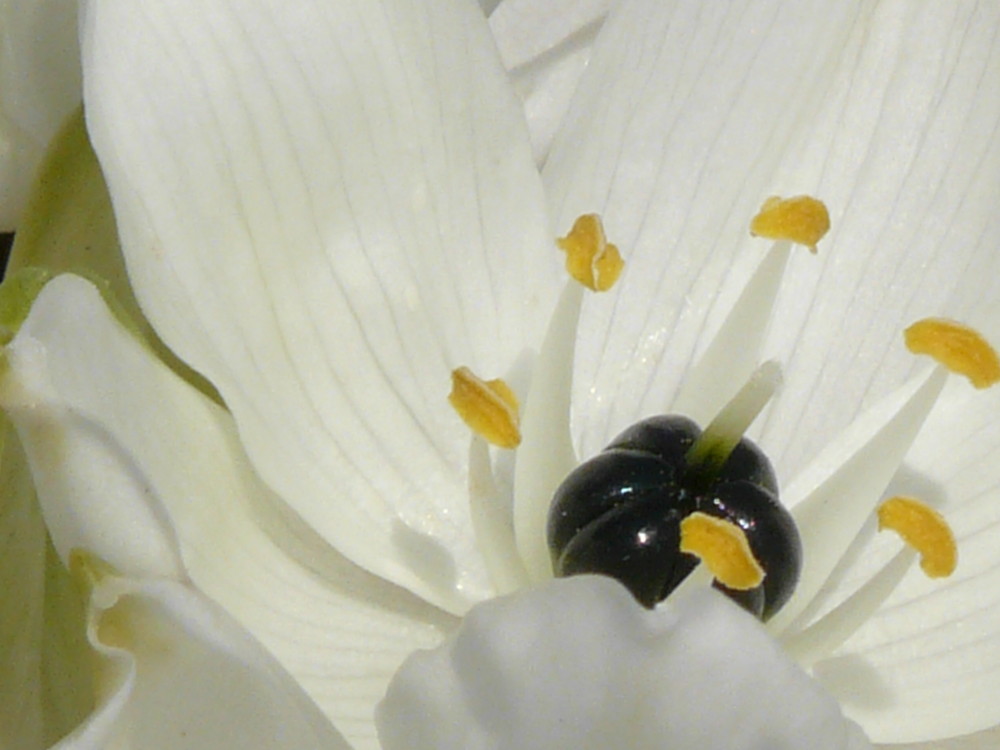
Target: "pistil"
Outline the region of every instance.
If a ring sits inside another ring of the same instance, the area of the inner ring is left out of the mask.
[[[708,425],[687,452],[686,457],[690,474],[702,479],[711,480],[724,464],[749,427],[773,396],[781,383],[781,371],[777,362],[769,361],[760,366],[741,389]]]

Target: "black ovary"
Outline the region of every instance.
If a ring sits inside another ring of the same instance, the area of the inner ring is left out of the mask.
[[[716,582],[716,587],[762,619],[770,617],[788,600],[797,582],[801,564],[801,542],[791,517],[779,502],[776,477],[768,459],[755,444],[743,438],[722,465],[711,472],[688,464],[687,452],[702,431],[692,420],[673,414],[645,419],[620,434],[605,450],[570,473],[555,493],[548,520],[548,542],[557,576],[590,573],[606,574],[622,582],[644,606],[651,607],[668,596],[697,565],[696,557],[679,551],[681,521],[696,510],[737,524],[744,530],[754,556],[766,572],[762,585],[748,591],[734,591]]]

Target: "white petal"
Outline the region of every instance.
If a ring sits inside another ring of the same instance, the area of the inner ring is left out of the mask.
[[[1000,693],[1000,563],[1000,514],[996,500],[1000,489],[1000,469],[995,458],[1000,450],[1000,430],[994,417],[1000,407],[1000,393],[976,393],[963,382],[949,388],[923,430],[889,492],[911,493],[939,507],[953,528],[958,541],[959,565],[952,578],[931,581],[915,568],[877,614],[837,651],[829,662],[817,664],[816,673],[839,694],[847,711],[863,724],[875,740],[889,742],[929,740],[978,731],[1000,724],[1000,711],[994,698]],[[838,591],[843,596],[900,545],[893,535],[880,535],[858,549],[857,562],[844,576]],[[858,691],[860,679],[868,687]]]
[[[71,299],[62,298],[65,308],[58,302],[60,288],[76,285],[100,302],[95,289],[76,277],[65,276],[46,286],[16,338],[4,350],[7,368],[0,391],[0,403],[16,426],[26,454],[49,533],[64,563],[74,547],[91,550],[119,569],[136,576],[180,577],[182,569],[173,533],[158,502],[135,502],[150,493],[151,478],[144,466],[136,465],[128,450],[104,431],[101,421],[128,422],[136,415],[133,402],[109,386],[113,381],[105,379],[92,403],[74,403],[63,397],[64,384],[79,379],[99,379],[121,366],[128,373],[127,364],[108,358],[115,337],[122,335],[112,327],[70,330],[61,323],[68,310],[77,307]],[[176,434],[169,437],[175,444],[165,456],[175,468],[183,455],[176,447],[186,438]],[[61,358],[76,349],[77,358],[69,362]],[[160,438],[150,430],[145,437],[147,442]],[[172,473],[185,483],[184,473],[175,469]],[[94,411],[104,412],[96,420]]]
[[[534,0],[502,0],[490,17],[490,27],[496,39],[496,44],[504,65],[516,76],[516,71],[512,70],[553,55],[570,39],[582,33],[587,27],[599,25],[607,14],[612,4],[611,0],[551,0],[545,3]]]
[[[536,161],[543,164],[555,135],[569,106],[580,77],[588,63],[594,41],[611,5],[610,0],[503,0],[490,17],[490,24],[504,65],[509,72],[514,86],[523,101]]]
[[[359,748],[374,743],[373,708],[402,659],[414,649],[435,644],[453,624],[451,618],[345,560],[307,529],[292,526],[273,495],[253,473],[228,414],[169,371],[112,319],[91,284],[72,276],[60,276],[44,288],[8,352],[9,369],[3,392],[6,404],[25,439],[28,454],[45,457],[59,447],[58,456],[36,480],[49,525],[58,525],[63,518],[92,519],[104,505],[117,509],[100,529],[123,529],[123,534],[73,535],[61,542],[62,551],[84,544],[96,554],[113,560],[125,572],[142,572],[144,560],[120,551],[129,541],[125,519],[155,514],[163,522],[160,537],[143,537],[141,521],[133,521],[133,534],[150,549],[157,538],[169,538],[179,551],[184,574],[256,636],[296,678],[341,731]],[[43,354],[33,361],[46,365],[25,370],[24,349]],[[86,459],[97,450],[117,460],[95,465]],[[50,426],[48,433],[31,429],[36,421]],[[15,386],[19,389],[20,406],[9,401]]]
[[[80,100],[80,65],[77,38],[77,3],[73,0],[1,0],[0,5],[0,231],[10,231],[16,228],[24,207],[40,161],[51,138]]]
[[[479,7],[464,0],[428,3],[405,0],[300,3],[293,12],[280,0],[145,2],[88,2],[83,31],[88,124],[111,189],[133,286],[146,313],[169,346],[216,385],[236,418],[246,448],[261,474],[306,521],[354,561],[456,611],[490,592],[486,570],[472,542],[466,492],[467,432],[445,400],[451,368],[466,364],[487,378],[505,373],[528,342],[536,345],[558,289],[558,255],[550,240],[542,194],[515,96],[507,85]],[[421,571],[414,561],[433,557],[441,562]]]
[[[808,610],[821,608],[827,596],[828,580],[842,559],[850,555],[850,547],[866,523],[873,519],[877,504],[921,429],[926,429],[926,420],[948,378],[944,368],[932,368],[883,400],[828,445],[788,488],[784,495],[792,508],[792,515],[800,530],[804,552],[803,569],[797,590],[786,606],[769,624],[778,631],[790,623],[794,629],[796,618],[809,618]]]
[[[101,698],[95,712],[76,731],[55,746],[55,750],[144,750],[190,748],[324,748],[348,750],[348,746],[286,672],[236,623],[210,601],[178,583],[163,581],[136,582],[109,576],[96,585],[92,595],[89,638],[98,655],[97,678]]]
[[[786,140],[803,114],[815,107],[817,87],[830,70],[833,56],[848,35],[853,5],[818,1],[783,5],[778,2],[703,3],[686,1],[634,0],[618,5],[605,24],[577,96],[545,168],[545,178],[557,223],[564,224],[580,213],[595,211],[602,213],[610,240],[619,244],[628,265],[614,292],[594,298],[584,312],[575,396],[585,456],[594,453],[611,436],[638,417],[660,412],[676,393],[682,378],[767,249],[767,242],[749,240],[746,226],[769,189]],[[798,257],[790,263],[816,270],[811,258]]]
[[[938,5],[762,2],[718,4],[632,0],[609,18],[544,175],[559,223],[585,211],[602,211],[609,234],[630,262],[615,294],[591,300],[584,316],[574,400],[583,456],[599,450],[608,438],[634,419],[661,410],[721,323],[766,246],[747,237],[747,224],[759,204],[770,194],[816,193],[830,205],[835,227],[814,258],[801,253],[791,259],[763,355],[786,364],[787,387],[757,430],[783,478],[790,477],[857,414],[905,381],[914,365],[898,339],[903,325],[927,314],[959,315],[995,284],[1000,220],[995,210],[1000,100],[997,96],[996,7],[966,2]]]
[[[438,650],[413,655],[397,674],[379,711],[379,735],[386,750],[476,750],[483,748],[559,748],[639,750],[645,748],[809,749],[870,747],[858,729],[843,718],[836,703],[795,665],[752,618],[716,592],[704,589],[680,601],[669,600],[654,611],[644,610],[618,583],[603,577],[582,576],[553,581],[539,588],[479,605],[469,613],[457,634]]]
[[[834,229],[820,247],[821,270],[792,266],[777,304],[777,319],[766,354],[786,362],[789,386],[761,427],[760,436],[782,476],[791,477],[838,430],[909,378],[919,364],[903,347],[900,333],[909,323],[929,315],[947,315],[979,327],[989,339],[1000,342],[1000,314],[985,318],[975,310],[1000,293],[1000,214],[996,212],[1000,150],[1000,4],[965,1],[946,4],[880,4],[870,18],[859,19],[842,51],[837,73],[812,123],[796,131],[797,138],[772,182],[774,189],[815,192],[830,205]]]

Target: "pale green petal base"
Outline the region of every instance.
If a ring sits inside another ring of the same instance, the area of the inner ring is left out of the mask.
[[[51,142],[39,169],[33,192],[16,235],[7,269],[8,276],[24,272],[28,287],[13,294],[9,288],[0,297],[4,342],[13,336],[41,286],[39,278],[66,272],[82,275],[97,284],[120,320],[140,336],[164,362],[207,395],[217,399],[214,388],[177,358],[160,340],[142,313],[130,285],[120,247],[114,215],[102,173],[85,128],[82,112],[79,107],[66,120]],[[15,276],[3,285],[8,287],[19,278]]]

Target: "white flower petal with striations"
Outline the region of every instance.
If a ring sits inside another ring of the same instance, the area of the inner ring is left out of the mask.
[[[586,211],[598,211],[630,262],[616,295],[586,301],[581,318],[572,404],[578,455],[591,456],[635,418],[668,410],[680,392],[699,388],[689,379],[762,255],[743,227],[765,196],[809,191],[829,203],[834,224],[816,259],[800,253],[789,259],[758,357],[782,362],[787,385],[750,432],[774,462],[789,505],[806,497],[796,489],[832,455],[850,456],[866,423],[875,430],[892,415],[877,412],[928,372],[902,345],[902,330],[918,318],[943,315],[963,320],[999,343],[1000,214],[995,211],[1000,170],[1000,8],[969,1],[944,5],[750,2],[720,5],[634,0],[615,8],[599,37],[578,94],[545,167],[546,188],[558,224]],[[993,483],[987,458],[1000,448],[981,415],[995,413],[998,393],[968,393],[967,383],[951,382],[908,448],[925,414],[890,441],[897,456],[863,498],[872,512],[880,497],[914,485],[956,524],[961,562],[953,580],[928,583],[917,570],[907,575],[896,595],[833,654],[838,661],[816,667],[876,741],[897,742],[953,736],[1000,724],[1000,708],[987,697],[1000,691],[1000,608],[991,597],[1000,560],[988,498]],[[854,575],[838,570],[822,590],[825,611],[857,590],[900,548],[891,537],[845,549],[858,525],[839,535]],[[852,676],[886,690],[851,701]],[[749,342],[760,330],[744,329],[741,336]],[[803,530],[819,540],[824,528]]]
[[[588,750],[622,747],[638,750],[661,748],[726,748],[730,750],[860,750],[871,747],[858,727],[844,719],[836,702],[806,676],[749,615],[714,591],[702,590],[664,603],[652,611],[637,607],[630,593],[609,578],[579,575],[479,605],[467,615],[457,633],[438,649],[413,655],[396,675],[378,714],[379,735],[385,750],[485,750],[489,748],[578,748]]]
[[[944,580],[928,580],[915,565],[888,599],[857,632],[814,669],[817,675],[842,701],[846,709],[876,737],[912,742],[950,737],[1000,723],[995,702],[1000,661],[1000,569],[995,535],[1000,531],[1000,512],[996,500],[1000,491],[1000,469],[992,458],[1000,449],[1000,431],[994,417],[1000,407],[1000,394],[974,392],[963,382],[950,386],[928,419],[891,485],[889,494],[910,493],[927,499],[945,512],[958,541],[959,562],[955,574]],[[847,564],[829,584],[827,607],[845,599],[894,554],[899,545],[866,527]]]
[[[88,637],[96,653],[97,708],[87,721],[54,746],[53,750],[124,750],[261,748],[279,750],[292,747],[350,750],[347,742],[334,731],[292,677],[281,669],[270,655],[216,604],[181,584],[164,580],[136,581],[101,572],[91,591]],[[85,560],[75,566],[94,566]]]
[[[536,161],[543,165],[568,108],[581,75],[586,68],[594,42],[612,4],[610,0],[503,0],[491,15],[489,21],[503,63],[509,72],[512,84],[522,99]]]
[[[136,481],[115,484],[157,546],[151,569],[189,576],[268,647],[354,742],[371,745],[371,697],[406,650],[438,642],[460,612],[524,576],[510,558],[541,544],[536,513],[511,533],[504,519],[529,461],[592,455],[622,428],[697,391],[701,360],[727,375],[690,402],[709,419],[765,356],[782,362],[787,386],[754,429],[801,513],[834,524],[836,514],[807,512],[840,482],[858,497],[803,596],[801,612],[818,619],[860,590],[866,618],[836,617],[842,628],[807,660],[833,690],[875,689],[864,705],[844,704],[876,741],[907,741],[978,731],[1000,722],[1000,709],[984,698],[1000,691],[998,606],[988,599],[1000,554],[989,536],[996,517],[971,470],[1000,449],[982,414],[997,404],[992,392],[966,404],[962,383],[943,383],[900,346],[901,328],[927,314],[960,317],[998,340],[996,183],[1000,156],[996,9],[965,0],[945,5],[754,1],[712,5],[686,0],[627,0],[605,24],[544,174],[555,225],[550,221],[517,104],[493,54],[479,7],[459,0],[278,4],[89,0],[82,23],[89,127],[110,184],[130,274],[143,308],[169,345],[217,386],[233,416],[189,392],[133,351],[125,381],[81,349],[88,335],[59,306],[104,323],[102,346],[128,353],[83,282],[58,280],[38,298],[40,328],[28,321],[13,349],[18,388],[102,426],[89,434],[70,421],[81,487],[90,449],[113,447],[153,491],[148,502]],[[931,586],[909,575],[883,608],[866,581],[895,582],[879,572],[899,547],[881,539],[859,560],[866,538],[844,549],[881,494],[922,479],[970,549],[952,582]],[[615,291],[555,319],[551,332],[576,359],[553,363],[552,347],[533,359],[562,284],[552,236],[596,210],[630,263]],[[487,379],[503,375],[525,399],[524,442],[516,459],[480,451],[445,402],[449,373],[463,365]],[[815,257],[767,250],[745,230],[764,197],[815,193],[831,204],[834,227]],[[534,431],[541,409],[528,391],[529,378],[573,411]],[[130,407],[107,408],[113,392],[99,377],[71,375],[78,360],[128,394]],[[97,503],[92,493],[75,501],[67,484],[46,489],[50,503]],[[847,477],[844,460],[857,453],[872,473]],[[811,633],[807,617],[779,633],[788,642]],[[154,450],[160,441],[190,458],[178,478],[176,456]],[[39,466],[47,437],[36,433],[27,449]],[[46,357],[64,347],[67,367],[42,366]],[[27,424],[30,398],[10,399]],[[170,436],[149,435],[149,414]],[[746,342],[728,354],[713,340]],[[470,513],[470,494],[491,504]],[[69,523],[59,551],[81,526]],[[523,559],[533,576],[545,566]]]
[[[292,8],[277,0],[238,4],[91,2],[85,3],[82,37],[88,126],[111,190],[130,277],[142,307],[167,345],[215,385],[235,417],[243,443],[260,474],[310,526],[356,563],[456,613],[493,592],[481,557],[472,544],[465,479],[467,443],[462,423],[440,406],[452,368],[463,363],[479,373],[504,374],[540,334],[560,281],[541,186],[531,158],[520,109],[502,72],[480,10],[464,0],[331,3],[307,0]]]
[[[131,577],[174,574],[178,580],[189,580],[220,604],[275,655],[333,722],[358,748],[373,746],[371,711],[399,663],[414,649],[433,645],[455,624],[449,616],[341,558],[307,530],[289,526],[270,490],[254,475],[227,413],[171,372],[112,318],[92,284],[67,274],[51,281],[42,291],[14,341],[6,348],[7,370],[0,386],[0,400],[18,429],[33,465],[45,462],[38,487],[49,528],[60,522],[64,533],[53,535],[64,561],[81,544]],[[106,522],[103,534],[86,534],[105,508],[118,508],[117,523]],[[163,566],[162,540],[173,542],[182,571]]]

